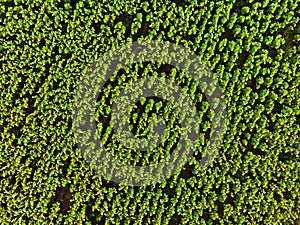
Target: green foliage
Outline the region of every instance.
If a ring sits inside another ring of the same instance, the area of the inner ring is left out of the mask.
[[[0,59],[1,63],[0,88],[0,169],[0,224],[299,224],[300,206],[300,137],[299,10],[299,2],[291,0],[281,1],[270,0],[256,1],[155,1],[63,1],[11,1],[7,0],[0,3]],[[119,143],[109,123],[112,103],[126,84],[140,77],[151,76],[165,77],[183,86],[197,107],[201,133],[193,156],[185,167],[168,180],[154,186],[144,187],[124,186],[110,182],[102,177],[87,164],[77,147],[72,128],[72,101],[76,87],[89,65],[105,52],[127,42],[155,39],[167,40],[192,49],[217,75],[227,106],[227,130],[222,147],[212,166],[202,172],[200,163],[211,129],[209,109],[219,107],[216,99],[210,107],[202,91],[213,93],[213,89],[207,83],[197,84],[179,69],[154,63],[129,65],[112,76],[110,81],[100,93],[96,107],[97,130],[110,154],[126,163],[134,165],[145,165],[157,162],[169,156],[178,141],[180,127],[178,115],[170,103],[152,98],[141,98],[134,108],[130,120],[131,128],[136,137],[145,137],[149,132],[149,123],[154,116],[161,116],[167,124],[166,136],[161,145],[150,152],[141,153]]]

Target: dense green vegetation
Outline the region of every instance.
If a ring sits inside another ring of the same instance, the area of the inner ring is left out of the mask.
[[[32,0],[27,2],[2,0],[0,4],[0,60],[1,64],[0,95],[0,178],[0,224],[299,224],[300,212],[300,75],[299,66],[300,16],[299,3],[293,0],[269,1],[210,1],[174,0],[146,2],[138,0],[130,1],[108,1]],[[129,42],[155,39],[168,41],[184,46],[197,54],[202,60],[218,77],[227,107],[227,130],[222,147],[217,158],[209,168],[203,171],[198,170],[202,151],[209,138],[211,117],[208,103],[200,89],[179,68],[157,63],[137,63],[117,71],[98,96],[96,115],[98,132],[112,155],[134,165],[142,165],[160,160],[170,154],[177,143],[180,130],[177,114],[168,102],[158,98],[142,98],[132,113],[131,128],[134,134],[141,137],[147,135],[149,118],[161,113],[170,129],[168,140],[151,152],[145,153],[123,148],[114,138],[109,122],[110,109],[117,94],[130,80],[147,75],[168,77],[187,90],[198,109],[201,129],[200,144],[187,165],[179,172],[164,182],[150,186],[134,187],[121,185],[105,179],[88,164],[78,149],[72,128],[72,102],[76,86],[90,65],[103,53]]]

